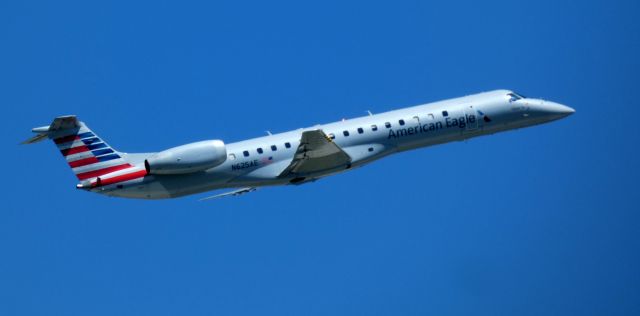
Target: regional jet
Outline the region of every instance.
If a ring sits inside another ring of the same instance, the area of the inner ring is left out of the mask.
[[[48,139],[52,140],[78,179],[77,189],[118,197],[148,199],[174,198],[219,189],[232,190],[209,198],[249,193],[261,187],[292,184],[299,185],[359,167],[395,153],[549,122],[574,114],[574,109],[558,103],[527,97],[509,90],[496,90],[362,117],[275,134],[227,144],[220,140],[204,140],[153,153],[123,153],[111,147],[85,124],[72,115],[56,117],[50,125],[31,129],[36,135],[22,143],[29,144]]]

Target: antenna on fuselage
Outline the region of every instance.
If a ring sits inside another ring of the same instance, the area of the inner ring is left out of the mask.
[[[272,136],[272,133],[268,130],[265,132],[270,136]]]
[[[369,110],[365,111],[370,115],[368,116],[373,116],[372,112]]]

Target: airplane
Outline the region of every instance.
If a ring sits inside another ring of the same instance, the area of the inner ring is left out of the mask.
[[[303,184],[359,167],[395,153],[546,123],[571,115],[575,110],[562,104],[535,98],[529,98],[509,90],[496,90],[377,114],[310,127],[227,144],[220,140],[203,140],[153,153],[126,153],[115,150],[74,115],[56,117],[50,125],[31,129],[37,134],[22,144],[36,143],[48,138],[53,141],[79,180],[78,189],[114,197],[149,199],[173,198],[220,189],[231,189],[231,191],[202,199],[241,195],[262,187],[293,184]]]

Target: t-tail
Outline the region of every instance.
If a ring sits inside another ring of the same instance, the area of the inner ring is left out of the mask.
[[[48,138],[52,140],[80,182],[77,187],[83,189],[90,189],[110,184],[122,182],[144,177],[147,173],[143,166],[137,166],[127,159],[126,154],[121,153],[111,147],[91,130],[82,122],[77,120],[75,115],[56,117],[50,125],[31,129],[37,135],[23,142],[23,144],[32,144]]]

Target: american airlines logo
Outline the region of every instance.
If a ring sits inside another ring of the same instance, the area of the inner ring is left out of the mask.
[[[440,121],[422,124],[418,124],[417,126],[398,129],[390,129],[389,132],[388,139],[420,134],[424,133],[433,132],[447,128],[458,128],[463,129],[470,125],[477,124],[477,117],[473,114],[465,114],[465,116],[457,117],[459,118],[446,117],[444,122]],[[485,122],[490,122],[491,120],[481,112],[477,111],[482,115]]]

